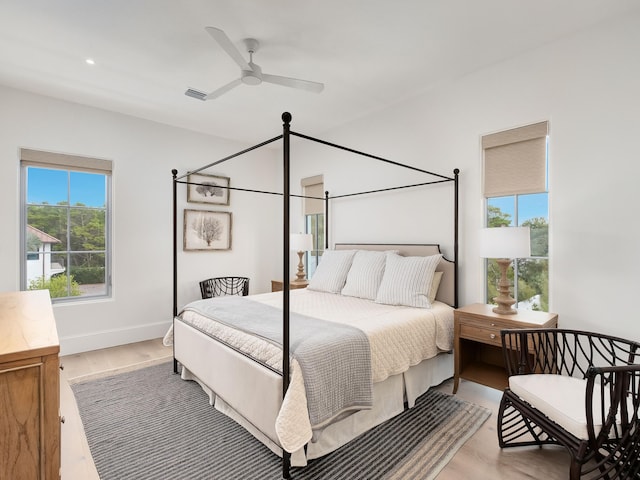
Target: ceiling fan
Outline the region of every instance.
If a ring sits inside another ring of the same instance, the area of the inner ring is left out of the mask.
[[[247,62],[239,51],[234,45],[223,30],[213,27],[205,27],[206,31],[213,37],[227,54],[240,66],[241,72],[241,77],[209,93],[190,88],[185,91],[185,95],[204,101],[217,98],[230,90],[243,83],[247,85],[258,85],[264,82],[271,83],[318,93],[323,90],[324,84],[316,82],[281,76],[263,73],[261,67],[253,62],[253,54],[259,49],[259,43],[257,40],[250,38],[244,40],[249,56],[249,61]]]

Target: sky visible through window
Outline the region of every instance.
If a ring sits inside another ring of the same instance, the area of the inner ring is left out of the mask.
[[[533,218],[540,217],[547,219],[548,215],[548,193],[542,193],[538,194],[520,195],[518,201],[518,221],[519,225]],[[494,197],[489,199],[489,205],[499,207],[502,212],[511,214],[512,221],[515,220],[514,211],[514,196],[507,196],[505,197]]]
[[[95,174],[83,172],[70,172],[62,170],[28,167],[27,181],[28,204],[37,204],[46,203],[54,205],[63,202],[69,201],[69,191],[71,192],[70,204],[75,206],[78,202],[91,207],[104,207],[106,203],[105,196],[105,176],[101,174]],[[72,186],[69,190],[69,182]]]

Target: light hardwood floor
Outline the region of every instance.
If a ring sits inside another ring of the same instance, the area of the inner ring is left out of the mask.
[[[438,476],[438,480],[455,480],[544,479],[548,480],[568,478],[569,455],[561,448],[522,448],[502,450],[498,447],[496,429],[496,415],[501,395],[500,391],[462,380],[457,395],[461,398],[486,407],[492,411],[492,415],[476,433],[470,438]],[[62,428],[62,480],[99,480],[86,440],[74,397],[69,383],[113,371],[124,370],[152,364],[172,356],[171,347],[164,347],[159,339],[62,357],[63,368],[61,379],[61,415],[66,418]],[[451,394],[453,381],[449,380],[436,388]]]

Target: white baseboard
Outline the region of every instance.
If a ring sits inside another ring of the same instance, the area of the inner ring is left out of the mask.
[[[60,356],[67,355],[100,349],[163,337],[171,325],[171,322],[159,322],[159,323],[140,325],[129,328],[107,330],[81,335],[64,337],[60,337]]]

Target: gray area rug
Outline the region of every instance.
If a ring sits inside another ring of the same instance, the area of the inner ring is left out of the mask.
[[[184,381],[172,371],[171,362],[72,385],[93,457],[101,480],[197,480],[252,480],[281,479],[281,462],[279,458],[231,420],[209,405],[207,396],[195,382]],[[362,435],[338,450],[320,459],[310,461],[306,468],[292,468],[292,478],[296,480],[328,479],[397,480],[434,478],[456,452],[490,415],[489,410],[438,391],[429,391],[419,398],[415,407]]]

